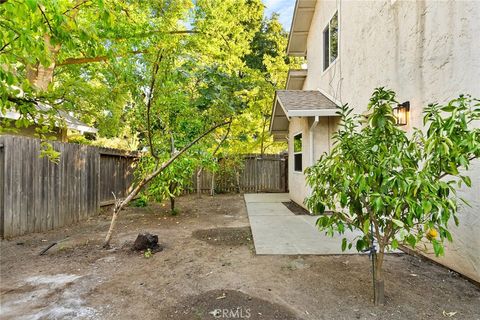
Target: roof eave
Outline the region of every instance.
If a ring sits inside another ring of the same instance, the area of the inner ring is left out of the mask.
[[[288,117],[311,117],[318,116],[323,117],[334,116],[338,116],[338,109],[323,109],[319,110],[290,110],[288,113]]]
[[[286,54],[290,56],[294,56],[305,57],[307,52],[307,41],[309,30],[313,16],[315,10],[316,0],[296,0],[287,46]],[[293,48],[295,47],[291,44],[295,41],[300,41],[296,43],[297,47]],[[304,22],[303,28],[298,24]]]
[[[307,69],[291,69],[288,71],[287,78],[285,88],[287,90],[302,90],[305,81],[308,73]],[[300,79],[301,83],[301,84],[300,88],[295,88],[293,84],[292,84],[294,79]]]
[[[272,111],[270,119],[270,123],[269,130],[270,134],[275,134],[273,133],[277,131],[273,129],[274,122],[276,117],[280,117],[277,115],[276,116],[276,111],[277,105],[279,105],[283,112],[287,120],[290,121],[290,117],[288,116],[287,112],[281,103],[280,99],[278,97],[277,93],[275,92],[274,102],[273,104]]]

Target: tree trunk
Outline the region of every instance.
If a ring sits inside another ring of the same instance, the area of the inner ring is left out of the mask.
[[[240,174],[238,170],[235,170],[236,181],[237,193],[241,193],[240,180]]]
[[[174,213],[175,209],[175,197],[171,196],[170,197],[170,203],[172,215]]]
[[[261,141],[261,157],[263,157],[265,150],[264,146],[265,138],[265,128],[266,124],[266,120],[265,116],[263,122],[262,126]]]
[[[384,248],[380,247],[378,252],[375,256],[375,263],[374,274],[375,278],[374,285],[374,290],[375,294],[374,298],[374,302],[376,306],[383,305],[385,304],[384,285],[384,275],[383,268],[384,252]]]
[[[212,172],[211,181],[211,186],[210,195],[213,196],[214,196],[215,192],[215,172]]]
[[[173,193],[174,195],[174,191],[177,185],[176,184],[171,182],[169,186],[169,190],[170,194],[169,197],[170,201],[171,211],[173,213],[175,209],[175,196],[172,196]]]
[[[58,44],[52,47],[50,40],[50,36],[45,33],[44,38],[45,45],[48,51],[50,51],[52,63],[48,66],[43,66],[38,62],[34,65],[27,65],[26,72],[27,70],[27,78],[33,87],[40,91],[47,91],[48,87],[53,80],[53,75],[56,64],[55,65],[55,60],[57,56],[60,49],[60,45]]]
[[[203,169],[201,166],[197,171],[196,176],[197,182],[196,180],[197,196],[199,198],[201,198],[201,174],[203,170]]]

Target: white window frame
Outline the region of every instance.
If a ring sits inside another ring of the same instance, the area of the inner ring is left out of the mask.
[[[340,27],[339,25],[340,21],[339,16],[339,12],[337,9],[335,12],[329,20],[326,26],[323,30],[322,33],[322,42],[323,62],[322,60],[323,66],[323,72],[327,71],[338,59],[339,58],[339,54],[340,48],[339,50],[340,36]],[[332,33],[330,28],[332,19],[336,14],[337,16],[337,55],[333,61],[331,61],[331,37]],[[329,57],[325,57],[325,50],[326,52],[325,43],[325,33],[327,29],[328,31],[328,56]],[[325,64],[326,58],[328,58],[328,63],[326,66]]]
[[[293,143],[292,141],[293,149],[292,147],[293,153],[293,171],[297,173],[303,173],[303,132],[299,132],[293,135]],[[296,170],[295,165],[295,155],[297,155],[300,154],[301,156],[301,169],[300,171]],[[295,152],[295,138],[298,136],[300,136],[301,146],[301,151],[299,152]]]

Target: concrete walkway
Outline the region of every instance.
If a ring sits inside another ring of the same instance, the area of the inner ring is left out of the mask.
[[[282,202],[286,202],[290,201],[289,195],[285,193],[279,194],[270,193],[272,194],[245,194],[244,196],[254,240],[255,249],[257,254],[300,255],[327,255],[350,254],[359,254],[355,249],[342,252],[341,247],[342,238],[345,237],[350,240],[361,234],[347,231],[344,235],[335,234],[333,238],[325,235],[325,232],[320,232],[314,224],[319,217],[306,215],[296,215],[289,210]]]

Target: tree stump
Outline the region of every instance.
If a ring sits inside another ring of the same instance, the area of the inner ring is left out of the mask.
[[[163,249],[158,243],[158,237],[157,235],[153,235],[147,232],[148,233],[144,233],[138,234],[138,235],[133,245],[132,250],[138,251],[142,251],[150,249],[153,252],[158,252],[163,250]]]

